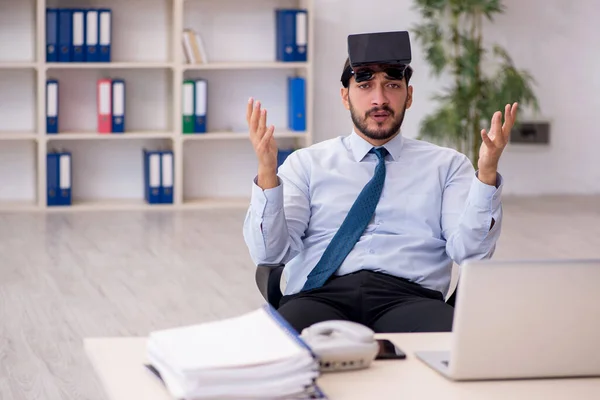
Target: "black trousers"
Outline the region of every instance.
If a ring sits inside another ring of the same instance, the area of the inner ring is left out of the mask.
[[[446,303],[441,292],[428,289],[404,279],[377,272],[364,270],[348,275],[331,277],[322,287],[282,297],[278,311],[298,332],[315,323],[328,320],[348,320],[360,323],[379,333],[388,332],[443,332],[452,330],[454,308]]]

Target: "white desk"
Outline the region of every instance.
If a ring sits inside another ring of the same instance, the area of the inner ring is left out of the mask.
[[[600,378],[556,379],[462,382],[451,382],[415,358],[414,352],[420,350],[443,350],[448,349],[450,334],[445,333],[428,333],[424,334],[395,334],[377,335],[377,337],[390,339],[408,355],[406,360],[385,360],[374,362],[370,368],[363,370],[321,374],[318,384],[330,400],[347,399],[412,399],[509,400],[600,399]],[[85,340],[85,349],[101,381],[110,400],[172,400],[158,379],[143,367],[145,361],[145,338],[91,338]]]

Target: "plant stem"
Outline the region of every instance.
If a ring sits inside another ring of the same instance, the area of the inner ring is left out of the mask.
[[[475,68],[474,85],[475,88],[472,99],[476,103],[471,105],[473,112],[471,113],[472,117],[472,160],[474,168],[477,169],[479,157],[479,151],[482,141],[480,134],[480,123],[481,117],[477,104],[483,96],[481,81],[481,64],[482,60],[481,53],[482,31],[481,27],[482,23],[482,14],[480,10],[476,9],[472,17],[471,32],[471,39],[476,39],[478,58]]]
[[[459,57],[460,53],[459,28],[459,20],[460,14],[451,9],[452,14],[451,27],[452,35],[453,49],[454,53],[453,58],[454,63],[453,64],[454,69],[453,73],[455,78],[455,82],[457,90],[460,86],[460,74]],[[454,132],[455,139],[455,145],[457,150],[464,153],[465,149],[465,144],[464,135],[460,132]]]

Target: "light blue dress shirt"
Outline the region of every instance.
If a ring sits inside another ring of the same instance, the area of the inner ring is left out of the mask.
[[[479,180],[469,159],[459,152],[423,141],[404,137],[400,134],[384,145],[389,153],[386,158],[386,178],[382,194],[374,215],[366,230],[335,274],[343,275],[362,270],[373,270],[404,278],[447,295],[453,261],[460,265],[464,260],[490,258],[493,254],[501,230],[502,214],[501,198],[502,178],[499,173],[496,187],[488,185]],[[327,140],[293,152],[278,170],[279,186],[264,191],[253,181],[251,202],[244,223],[243,232],[252,260],[257,264],[285,263],[286,295],[299,292],[366,183],[373,177],[377,156],[368,152],[373,146],[353,132],[349,135]]]

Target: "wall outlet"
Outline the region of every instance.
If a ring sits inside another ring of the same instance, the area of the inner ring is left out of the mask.
[[[550,138],[550,126],[549,122],[523,122],[513,127],[510,136],[510,142],[513,143],[538,144],[549,144]]]

